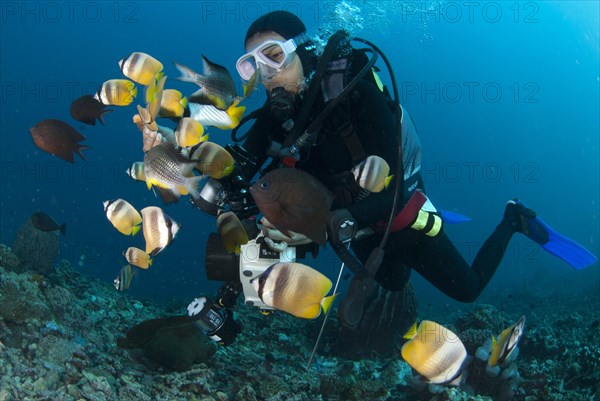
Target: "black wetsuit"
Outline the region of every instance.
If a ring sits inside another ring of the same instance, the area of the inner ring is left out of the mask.
[[[473,302],[485,287],[499,265],[509,241],[515,230],[511,221],[504,219],[484,244],[470,267],[443,231],[434,237],[427,236],[423,232],[408,228],[391,234],[385,249],[385,256],[376,278],[384,288],[394,291],[401,290],[409,279],[411,268],[415,270],[447,295],[459,301]],[[352,160],[350,151],[332,120],[327,121],[319,133],[318,140],[296,165],[321,180],[337,196],[332,209],[345,207],[349,210],[361,228],[380,222],[387,222],[393,201],[393,183],[385,191],[370,194],[366,199],[356,200],[356,196],[360,189],[349,172],[356,162]],[[398,156],[395,119],[387,100],[374,83],[363,79],[348,97],[350,118],[366,155],[377,155],[385,159],[393,170]],[[281,121],[277,121],[263,114],[257,120],[249,132],[243,148],[258,158],[259,166],[265,162],[270,141],[282,142],[287,134],[281,127]],[[424,190],[419,176],[420,160],[420,147],[414,131],[415,143],[407,145],[408,138],[403,138],[405,171],[405,192],[400,206],[404,205],[412,191],[418,188]],[[352,249],[363,263],[382,238],[376,234],[369,237],[352,242]],[[324,100],[320,96],[315,105],[313,119],[324,107]],[[407,149],[408,145],[419,149]]]

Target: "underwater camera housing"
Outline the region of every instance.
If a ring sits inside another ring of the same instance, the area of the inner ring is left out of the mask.
[[[247,180],[256,171],[257,163],[256,157],[250,154],[240,146],[236,144],[234,145],[228,145],[224,148],[231,154],[235,161],[233,171],[228,175],[220,179],[208,178],[199,193],[198,197],[191,198],[191,203],[197,208],[213,216],[217,216],[219,212],[228,209],[232,210],[239,216],[249,216],[257,213],[257,209],[248,191],[249,184]]]
[[[294,262],[296,257],[296,248],[290,246],[280,253],[272,250],[262,241],[262,237],[251,240],[246,244],[241,246],[240,255],[226,251],[220,237],[217,233],[211,233],[208,238],[206,249],[206,275],[209,280],[226,281],[225,285],[220,288],[218,296],[213,300],[203,297],[196,298],[187,307],[188,315],[194,322],[197,328],[214,341],[224,345],[231,345],[241,330],[241,325],[234,319],[232,310],[240,291],[243,291],[246,305],[255,306],[265,311],[273,310],[273,308],[263,303],[251,283],[252,279],[259,276],[274,263],[283,262]]]
[[[251,283],[253,279],[259,276],[272,265],[279,262],[289,263],[295,262],[297,257],[303,258],[307,250],[314,251],[311,244],[304,246],[287,246],[282,252],[277,252],[268,247],[261,235],[241,247],[240,254],[228,253],[225,249],[218,233],[211,233],[208,238],[206,249],[205,263],[207,279],[212,280],[241,283],[244,295],[244,302],[250,306],[255,306],[263,310],[273,310],[273,308],[263,303]]]
[[[241,327],[233,318],[233,312],[225,307],[218,302],[214,302],[205,297],[200,297],[193,300],[187,307],[188,315],[193,321],[195,326],[207,335],[210,339],[223,345],[228,345],[232,344],[237,336],[241,331]]]
[[[257,277],[273,264],[280,262],[294,262],[296,258],[296,247],[288,247],[282,252],[276,252],[272,250],[262,241],[262,237],[251,240],[246,244],[241,246],[240,254],[226,252],[219,234],[211,233],[208,239],[206,249],[206,275],[209,280],[235,282],[241,283],[244,295],[244,301],[247,305],[254,306],[267,310],[273,310],[270,306],[264,304],[251,284],[251,280]]]

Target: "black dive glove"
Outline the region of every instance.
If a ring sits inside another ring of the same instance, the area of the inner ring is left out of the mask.
[[[357,223],[348,209],[342,208],[344,209],[337,209],[330,212],[329,218],[327,224],[328,239],[333,244],[340,244],[352,240],[357,230]]]

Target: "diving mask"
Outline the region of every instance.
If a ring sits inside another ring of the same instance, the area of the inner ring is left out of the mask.
[[[243,80],[249,81],[258,68],[262,80],[269,80],[281,71],[290,63],[292,54],[297,48],[298,38],[293,38],[284,42],[276,40],[267,40],[251,51],[245,54],[238,59],[236,66],[238,72]]]

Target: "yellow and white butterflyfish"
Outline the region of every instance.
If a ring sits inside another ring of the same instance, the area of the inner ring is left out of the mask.
[[[173,89],[165,89],[161,99],[160,110],[158,114],[159,117],[175,117],[179,118],[182,117],[188,104],[187,98],[183,96],[181,92],[177,90]]]
[[[161,105],[165,82],[166,82],[167,76],[164,76],[154,82],[146,88],[146,94],[145,98],[147,106],[148,113],[151,120],[155,121],[159,113]]]
[[[128,57],[121,59],[118,63],[123,75],[132,80],[142,85],[147,86],[152,84],[156,80],[160,79],[162,75],[163,65],[155,58],[143,52],[133,52]]]
[[[197,169],[204,174],[216,179],[220,179],[230,174],[233,170],[235,161],[233,157],[226,149],[215,143],[207,141],[204,141],[192,149],[190,158],[197,161],[196,166]]]
[[[133,82],[126,79],[112,79],[104,82],[101,87],[95,95],[94,98],[105,105],[126,106],[130,105],[137,96],[137,88]]]
[[[140,229],[140,225],[142,222],[142,218],[140,214],[130,203],[123,199],[118,199],[114,200],[108,200],[103,203],[105,214],[108,219],[115,228],[121,233],[125,235],[135,235]]]
[[[502,332],[497,339],[493,336],[490,355],[487,364],[493,367],[504,364],[515,350],[524,332],[525,316],[521,316],[521,318],[515,323],[504,330]]]
[[[219,236],[221,239],[224,247],[227,252],[239,254],[241,249],[241,245],[247,244],[249,240],[248,235],[245,229],[237,216],[231,211],[219,214],[217,221],[217,229]]]
[[[352,169],[352,172],[358,185],[367,191],[376,193],[381,191],[385,188],[387,188],[393,176],[389,174],[390,168],[387,162],[381,157],[374,155],[370,155]]]
[[[298,263],[286,263],[280,262],[272,265],[259,276],[252,279],[251,283],[261,300],[267,305],[300,318],[313,319],[318,317],[322,311],[326,313],[336,295],[326,296],[333,284],[325,275],[306,265]]]
[[[152,260],[148,254],[142,250],[138,248],[134,247],[130,247],[122,253],[126,259],[130,264],[142,269],[148,269],[152,264]]]
[[[407,363],[430,383],[444,385],[461,385],[463,378],[462,373],[467,357],[467,352],[463,344],[455,333],[435,322],[424,320],[419,326],[413,338],[403,345],[401,353]]]
[[[204,128],[201,123],[189,117],[185,117],[180,120],[178,125],[175,131],[175,135],[178,146],[184,148],[188,147],[192,147],[204,141],[208,140],[208,135],[204,135]]]
[[[150,206],[142,209],[142,217],[144,221],[143,226],[143,232],[146,243],[146,248],[145,252],[150,256],[154,257],[172,243],[180,228],[180,225],[164,212],[160,207]]]

